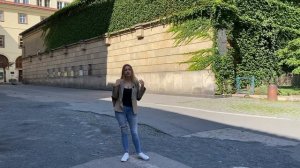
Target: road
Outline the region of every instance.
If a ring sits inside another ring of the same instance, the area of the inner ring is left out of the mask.
[[[114,117],[109,91],[90,90],[24,85],[0,85],[0,128],[2,133],[0,137],[0,167],[6,168],[11,167],[77,167],[162,167],[229,167],[261,167],[265,168],[272,167],[300,167],[300,149],[299,120],[294,120],[287,118],[253,115],[242,113],[234,113],[222,110],[227,108],[219,106],[220,110],[215,110],[191,107],[182,104],[182,102],[204,102],[209,99],[217,106],[225,99],[217,98],[193,97],[150,94],[145,94],[140,104],[139,123],[139,130],[144,151],[151,156],[151,160],[146,162],[135,159],[132,145],[131,152],[133,156],[128,163],[123,164],[118,161],[122,151],[120,143],[120,132]]]

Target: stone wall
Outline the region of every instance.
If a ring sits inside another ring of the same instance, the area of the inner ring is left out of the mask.
[[[216,86],[213,72],[209,69],[198,71],[187,71],[188,65],[180,63],[190,58],[186,53],[205,48],[211,48],[212,42],[208,40],[195,40],[187,45],[176,46],[172,34],[168,32],[169,26],[163,25],[145,23],[132,28],[113,33],[109,36],[98,37],[55,49],[50,51],[45,51],[40,30],[36,30],[23,35],[24,46],[23,55],[24,82],[34,84],[52,85],[66,87],[86,88],[95,89],[110,89],[115,80],[121,76],[121,69],[123,65],[127,63],[131,64],[138,78],[143,79],[148,90],[148,92],[174,94],[213,94]]]

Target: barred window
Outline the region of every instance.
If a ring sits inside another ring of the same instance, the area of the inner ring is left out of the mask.
[[[0,35],[0,48],[4,48],[5,46],[5,36],[4,35]]]
[[[88,64],[88,76],[91,76],[92,74],[92,64]]]

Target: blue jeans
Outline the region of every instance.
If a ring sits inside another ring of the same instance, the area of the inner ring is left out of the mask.
[[[124,106],[123,108],[123,112],[115,112],[115,116],[118,122],[121,129],[122,139],[122,143],[124,150],[124,152],[129,152],[128,133],[129,135],[128,128],[128,123],[129,125],[133,142],[137,153],[140,153],[141,151],[140,138],[139,140],[138,132],[137,115],[133,113],[133,108]]]

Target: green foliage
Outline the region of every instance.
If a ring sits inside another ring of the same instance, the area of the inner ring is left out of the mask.
[[[57,12],[49,18],[44,27],[46,46],[50,49],[63,45],[69,44],[80,40],[102,35],[108,32],[112,32],[131,27],[137,24],[159,19],[163,22],[170,23],[174,26],[169,31],[174,32],[177,45],[189,43],[191,40],[201,38],[209,38],[213,40],[214,44],[212,48],[199,51],[192,53],[191,59],[183,63],[190,63],[190,70],[201,70],[211,65],[215,73],[219,94],[233,92],[234,81],[237,76],[243,77],[255,75],[257,86],[273,81],[277,77],[281,71],[280,66],[286,65],[294,67],[294,73],[300,73],[299,65],[300,31],[300,13],[299,0],[77,0],[67,7]],[[229,51],[225,56],[220,56],[217,46],[217,39],[212,32],[215,32],[220,29],[226,29],[229,46]]]
[[[292,73],[295,74],[300,74],[300,38],[299,38],[292,41],[290,41],[286,47],[282,49],[277,52],[278,57],[281,59],[280,64],[281,65],[287,65],[293,68]]]
[[[99,36],[99,32],[107,32],[112,11],[113,7],[113,1],[99,2],[91,4],[90,5],[91,1],[85,2],[81,1],[68,6],[60,10],[50,17],[47,23],[44,28],[45,36],[45,43],[48,49],[50,49],[80,41],[81,40]]]
[[[194,71],[195,70],[204,69],[206,68],[213,63],[214,59],[215,59],[214,50],[215,49],[211,48],[209,49],[205,49],[194,52],[187,53],[188,55],[192,55],[192,57],[188,60],[181,63],[186,63],[190,64],[189,69],[190,70]]]
[[[293,95],[300,95],[300,88],[287,86],[282,86],[281,88],[280,86],[278,90],[279,94],[280,95],[286,96]]]
[[[220,56],[214,54],[213,68],[215,72],[218,88],[218,93],[231,93],[230,87],[226,87],[228,84],[234,86],[234,80],[237,76],[244,77],[255,76],[257,86],[266,83],[273,82],[281,72],[279,64],[279,60],[275,53],[278,49],[282,48],[291,40],[300,36],[300,12],[299,8],[293,6],[289,3],[285,3],[275,0],[216,0],[212,1],[203,1],[203,5],[188,9],[188,10],[179,12],[172,16],[176,20],[181,20],[173,22],[178,24],[171,30],[175,33],[182,33],[176,36],[177,42],[188,42],[193,39],[199,34],[200,37],[209,30],[213,28],[215,30],[226,28],[228,41],[231,47],[226,56]],[[189,69],[198,70],[206,68],[210,64],[204,64],[206,61],[201,54],[197,60],[197,53],[186,63],[192,63]],[[201,19],[205,26],[212,26],[205,29],[194,29],[195,25],[201,24]],[[289,62],[294,64],[299,63],[294,59]],[[215,37],[213,49],[218,42]],[[290,53],[290,48],[287,48],[287,53]],[[213,52],[218,54],[218,51]]]
[[[70,44],[82,40],[102,35],[108,32],[112,32],[131,27],[137,24],[163,18],[170,15],[176,11],[180,11],[188,9],[191,6],[197,5],[200,1],[188,0],[117,0],[78,0],[58,11],[53,15],[47,19],[46,25],[44,26],[45,44],[48,49],[52,49],[60,46]]]
[[[249,18],[253,19],[261,25],[276,25],[280,26],[299,30],[300,26],[300,17],[296,17],[300,15],[300,10],[294,7],[287,5],[289,4],[282,3],[276,0],[234,0],[236,5],[239,10],[239,13],[240,17]]]
[[[114,8],[113,11],[109,27],[109,32],[117,31],[118,30],[128,28],[136,24],[142,23],[159,19],[171,15],[177,11],[182,11],[186,10],[192,6],[199,4],[199,0],[143,0],[115,0]]]
[[[300,0],[278,0],[284,3],[289,4],[291,6],[300,6]]]
[[[260,86],[255,88],[255,95],[267,95],[268,93],[268,85],[262,85]]]
[[[216,55],[213,64],[212,62],[212,67],[215,73],[216,79],[216,83],[218,87],[216,93],[217,94],[229,94],[234,92],[235,90],[233,88],[235,80],[234,58],[232,56],[232,52],[234,52],[233,50],[229,50],[227,54],[222,56],[220,55]]]
[[[238,51],[238,55],[236,55],[236,69],[237,75],[242,77],[255,76],[256,80],[256,85],[259,85],[263,83],[270,82],[278,75],[280,68],[278,64],[278,58],[274,54],[278,47],[278,32],[276,29],[272,31],[263,27],[252,27],[248,28],[244,28],[235,30],[236,31],[233,35],[236,41],[236,45],[233,46]]]
[[[172,32],[174,32],[176,43],[176,45],[183,44],[187,44],[193,40],[196,39],[203,38],[203,39],[207,38],[212,39],[212,34],[210,34],[212,26],[210,20],[201,18],[193,20],[187,20],[186,22],[172,26],[169,31]],[[199,53],[194,53],[197,54]]]

